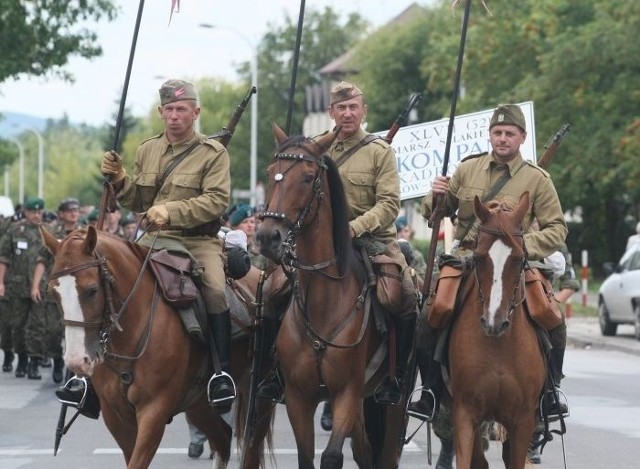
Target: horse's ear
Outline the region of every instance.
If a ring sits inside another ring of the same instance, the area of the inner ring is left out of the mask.
[[[89,225],[87,230],[87,234],[84,242],[83,249],[86,254],[91,254],[94,252],[97,242],[97,230],[93,225]]]
[[[518,220],[520,224],[525,216],[528,210],[529,206],[530,196],[529,191],[525,191],[521,196],[517,207],[514,214],[514,219]]]
[[[326,133],[326,134],[316,140],[316,144],[321,148],[323,153],[327,151],[331,146],[337,137],[341,128],[339,125],[334,131]]]
[[[273,124],[272,122],[272,128],[273,132],[277,145],[281,145],[282,143],[288,139],[288,137],[282,129],[274,122]]]
[[[39,229],[41,237],[46,248],[54,255],[55,255],[57,251],[60,244],[60,241],[53,236],[49,231],[45,229],[43,225],[39,225]]]
[[[474,198],[474,211],[478,219],[483,223],[485,223],[489,219],[490,213],[489,209],[482,203],[477,195]]]

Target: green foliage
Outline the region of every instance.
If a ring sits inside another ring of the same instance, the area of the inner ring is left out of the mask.
[[[113,0],[84,0],[80,2],[70,2],[66,0],[34,0],[24,1],[10,0],[3,2],[0,14],[0,84],[9,78],[24,74],[35,76],[55,75],[70,81],[74,78],[64,68],[71,56],[90,58],[101,55],[102,49],[97,43],[97,33],[90,28],[90,23],[101,19],[114,20],[117,11]]]

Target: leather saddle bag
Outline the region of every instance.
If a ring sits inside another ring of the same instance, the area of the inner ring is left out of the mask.
[[[427,298],[426,307],[427,321],[430,326],[435,329],[440,329],[448,322],[454,310],[457,294],[463,278],[463,270],[449,265],[442,265],[433,293]]]
[[[174,307],[181,309],[190,307],[194,301],[198,298],[199,292],[191,274],[192,270],[192,260],[189,256],[175,254],[164,249],[153,253],[149,259],[149,264],[161,290],[164,299]]]
[[[525,270],[525,303],[530,316],[539,325],[547,331],[552,329],[562,324],[562,315],[557,301],[554,296],[551,283],[542,274],[539,269],[534,268]]]
[[[403,311],[404,292],[402,267],[392,258],[384,254],[380,254],[372,257],[373,268],[377,279],[376,284],[377,299],[382,306],[393,313],[399,313]]]

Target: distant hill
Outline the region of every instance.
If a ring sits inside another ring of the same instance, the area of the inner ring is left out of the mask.
[[[17,134],[21,132],[26,128],[32,128],[38,131],[44,131],[46,126],[47,118],[38,117],[20,113],[0,111],[0,137],[9,137]]]

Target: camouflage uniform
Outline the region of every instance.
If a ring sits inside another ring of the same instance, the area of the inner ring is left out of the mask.
[[[11,334],[14,350],[19,356],[26,354],[32,357],[42,358],[45,352],[44,333],[46,325],[43,305],[34,303],[30,297],[33,274],[42,243],[38,227],[24,219],[9,226],[7,231],[0,242],[0,262],[8,266],[5,282],[6,299],[6,310],[11,326]],[[46,283],[42,283],[41,288],[46,289]]]
[[[4,352],[4,360],[3,371],[12,371],[13,353],[13,347],[11,333],[11,324],[6,306],[6,302],[3,297],[0,301],[0,346]],[[3,237],[9,227],[11,222],[11,218],[2,216],[0,216],[0,239]]]

